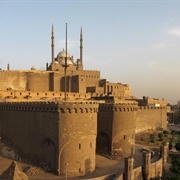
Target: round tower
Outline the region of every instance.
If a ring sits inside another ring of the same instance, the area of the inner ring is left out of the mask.
[[[111,154],[112,158],[118,159],[127,156],[134,155],[135,147],[135,133],[136,123],[135,118],[137,110],[137,103],[133,102],[131,103],[124,103],[104,104],[100,104],[99,108],[98,119],[98,130],[97,147],[97,151],[101,151],[99,152],[105,151],[102,153],[107,153]]]
[[[95,170],[95,149],[96,145],[97,123],[97,116],[98,104],[95,102],[82,102],[84,103],[78,102],[67,102],[65,103],[59,104],[59,112],[60,110],[59,117],[59,158],[58,162],[59,162],[58,168],[59,175],[64,176],[66,175],[67,177],[72,176],[81,176],[87,173],[91,172]]]

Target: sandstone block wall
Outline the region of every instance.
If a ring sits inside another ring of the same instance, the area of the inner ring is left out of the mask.
[[[137,108],[137,104],[124,104],[118,103],[120,104],[100,104],[99,106],[98,119],[98,128],[97,147],[97,151],[109,153],[111,154],[113,158],[121,158],[128,155],[133,155],[134,153],[135,134],[136,122],[135,120]]]
[[[40,165],[42,162],[48,164],[54,173],[57,165],[57,158],[58,136],[58,120],[57,103],[25,103],[17,102],[15,103],[0,103],[0,111],[1,133],[2,137],[13,146],[20,152],[21,157],[33,163]]]
[[[13,90],[26,90],[27,86],[27,80],[26,73],[21,71],[0,71],[0,90],[7,90],[7,88],[9,88]]]
[[[160,129],[167,129],[167,111],[166,107],[153,107],[141,106],[143,107],[139,107],[137,111],[136,122],[136,133],[145,131],[149,129],[153,130]]]
[[[37,92],[30,91],[12,90],[5,91],[0,90],[0,98],[6,99],[6,101],[17,101],[17,99],[24,100],[22,101],[27,101],[27,99],[32,100],[36,100],[34,101],[41,100],[46,100],[51,99],[49,100],[58,99],[64,99],[65,93],[63,92],[52,92],[48,91],[44,92],[43,91]],[[74,101],[74,100],[79,101],[86,99],[90,99],[91,98],[91,94],[89,93],[74,93],[68,92],[66,93],[67,99]]]
[[[68,174],[72,176],[83,175],[87,173],[95,170],[95,152],[96,146],[97,124],[97,116],[98,104],[94,102],[88,103],[68,103],[60,105],[59,110],[60,108],[59,121],[60,119],[59,130],[59,139],[60,149],[59,153],[60,171],[61,175],[65,175],[66,168],[66,164],[68,164]]]
[[[97,123],[97,116],[98,104],[94,102],[83,103],[81,102],[66,102],[64,103],[56,102],[0,102],[0,133],[3,137],[1,138],[16,148],[24,159],[36,164],[48,166],[49,169],[59,175],[65,175],[66,170],[67,168],[68,176],[80,176],[95,170],[95,151],[96,145]]]

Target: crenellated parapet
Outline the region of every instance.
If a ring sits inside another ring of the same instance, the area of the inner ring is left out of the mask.
[[[91,102],[85,101],[83,102],[66,102],[60,103],[58,104],[58,108],[61,113],[97,113],[98,111],[98,103],[94,101],[89,101]]]
[[[145,106],[139,106],[138,109],[141,110],[155,110],[166,109],[166,107],[162,107],[161,105],[161,107],[157,107]]]
[[[116,112],[124,112],[122,111],[126,112],[130,112],[137,111],[138,109],[137,103],[133,102],[135,103],[121,103],[105,104],[100,104],[99,107],[99,111],[103,111]]]
[[[0,102],[0,110],[17,111],[31,111],[29,112],[33,111],[48,112],[58,112],[58,103],[56,102],[40,101],[42,102]]]
[[[0,105],[0,110],[26,111],[31,111],[52,112],[71,113],[97,113],[98,111],[98,103],[96,102],[57,102],[51,101],[53,102],[48,101],[30,102],[25,101],[27,102],[1,102]]]

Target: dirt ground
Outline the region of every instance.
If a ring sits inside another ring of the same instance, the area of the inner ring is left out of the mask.
[[[98,155],[96,155],[96,162],[97,162],[96,166],[96,170],[92,173],[89,174],[83,177],[69,178],[67,179],[88,179],[94,177],[103,176],[101,175],[109,174],[123,170],[124,163],[122,163],[119,161],[115,160],[111,160],[105,157]],[[47,173],[43,170],[40,168],[24,163],[16,161],[16,162],[18,166],[19,170],[23,171],[28,176],[30,180],[39,180],[43,179],[47,180],[54,179],[60,179],[62,180],[66,178],[64,177],[59,177],[49,173]],[[12,159],[6,158],[2,156],[0,156],[0,175],[8,168],[13,161]]]
[[[123,173],[124,169],[124,159],[118,160],[112,160],[105,157],[97,154],[96,157],[96,170],[93,172],[86,175],[82,177],[69,178],[68,176],[68,179],[89,179],[101,176],[108,174],[112,174],[116,173],[120,174]],[[28,176],[30,180],[54,180],[58,179],[63,180],[65,180],[65,177],[59,177],[49,173],[47,173],[43,170],[40,168],[24,163],[16,161],[18,167],[21,171],[25,172]],[[143,147],[145,146],[137,145],[136,146],[135,157],[135,162],[134,167],[137,167],[142,165],[142,155]],[[6,158],[2,156],[0,156],[0,175],[8,168],[13,161],[12,159]],[[157,159],[157,157],[153,158],[156,159]]]
[[[124,170],[124,159],[120,160],[112,160],[107,158],[100,155],[96,155],[96,170],[93,172],[82,177],[78,177],[72,178],[68,177],[68,179],[89,179],[97,177],[108,174],[118,173],[118,174],[123,172]],[[157,159],[158,155],[158,149],[160,145],[162,142],[157,141],[156,143],[150,143],[149,140],[149,135],[153,133],[158,133],[158,131],[156,132],[148,131],[146,132],[137,134],[136,137],[136,142],[135,163],[135,167],[141,166],[142,164],[142,149],[144,148],[148,148],[157,149],[157,156],[153,158],[155,159],[153,160]],[[40,168],[38,167],[32,166],[32,165],[16,161],[18,167],[21,171],[25,172],[29,179],[32,180],[55,180],[57,179],[64,180],[67,178],[63,177],[59,177],[55,175],[46,172]],[[4,157],[0,154],[0,175],[8,168],[13,161],[12,159]],[[180,130],[180,125],[176,126],[171,126],[167,128],[170,130]]]

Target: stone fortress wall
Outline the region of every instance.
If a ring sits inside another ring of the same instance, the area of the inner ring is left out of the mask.
[[[167,112],[166,107],[147,107],[149,106],[139,107],[137,102],[124,101],[120,103],[105,103],[99,104],[98,120],[97,147],[97,151],[104,153],[110,154],[112,158],[118,159],[130,155],[134,155],[135,138],[135,134],[141,132],[148,130],[167,129]]]
[[[135,116],[136,118],[137,106],[138,108],[137,103],[133,102],[131,103],[127,103],[123,102],[125,103],[101,104],[99,105],[98,120],[98,127],[97,146],[97,150],[101,152],[109,152],[113,158],[120,158],[124,157],[128,155],[132,155],[134,154],[135,146],[135,137],[136,121]]]
[[[88,172],[95,170],[95,157],[96,139],[97,125],[96,123],[98,106],[96,102],[77,103],[79,102],[74,103],[70,102],[65,104],[62,103],[52,102],[0,102],[0,119],[1,133],[2,137],[19,151],[23,158],[33,163],[40,165],[44,164],[50,168],[54,172],[59,175],[65,175],[66,164],[69,164],[69,174],[72,176],[76,176],[83,175]]]
[[[110,82],[105,79],[100,78],[100,71],[91,71],[83,70],[83,47],[82,28],[80,35],[80,58],[75,62],[72,56],[64,51],[59,52],[56,59],[54,56],[54,32],[52,27],[51,45],[52,49],[52,57],[50,65],[47,64],[46,69],[41,71],[33,67],[29,70],[25,71],[19,70],[10,70],[10,65],[8,64],[7,71],[0,70],[0,98],[2,102],[0,102],[0,134],[3,140],[9,141],[22,155],[25,159],[38,164],[44,164],[50,168],[58,175],[64,175],[68,164],[68,176],[81,176],[87,173],[95,170],[95,150],[108,154],[114,159],[118,159],[127,156],[132,156],[134,153],[135,133],[144,131],[148,129],[156,130],[162,128],[167,129],[166,114],[166,103],[163,99],[159,104],[157,108],[156,104],[160,101],[147,99],[139,100],[131,96],[131,91],[128,84],[114,83]],[[134,178],[132,165],[125,173],[124,178],[129,180]],[[66,77],[64,72],[65,62],[67,62]],[[136,175],[141,170],[135,169]],[[67,94],[66,98],[67,100],[65,103],[65,89]]]
[[[1,100],[6,99],[6,101],[18,101],[16,100],[26,101],[31,100],[29,101],[46,100],[63,100],[65,95],[65,93],[63,92],[58,92],[44,91],[36,92],[32,91],[14,90],[0,90],[0,98],[3,99]],[[78,101],[79,100],[87,100],[91,98],[91,94],[89,93],[72,93],[68,92],[66,93],[66,97],[69,101],[72,100],[72,101],[74,100]]]
[[[8,141],[22,154],[22,158],[39,165],[43,163],[52,168],[53,172],[59,175],[64,175],[65,173],[67,163],[69,167],[68,174],[71,176],[80,176],[92,171],[95,170],[95,152],[96,150],[101,153],[108,154],[114,159],[119,159],[130,155],[134,155],[135,145],[135,133],[152,128],[162,128],[166,129],[166,107],[138,107],[137,102],[123,101],[120,103],[104,103],[96,101],[53,102],[44,101],[38,102],[25,100],[25,102],[0,102],[0,116],[1,136]],[[147,122],[144,125],[143,121]]]
[[[133,157],[134,156],[128,156],[124,158],[124,172],[120,172],[116,174],[109,174],[102,176],[94,178],[92,179],[95,180],[113,179],[116,180],[148,180],[156,178],[156,179],[160,179],[161,175],[162,177],[164,167],[167,160],[168,156],[169,143],[165,142],[167,143],[163,143],[160,148],[161,152],[159,157],[154,158],[152,155],[152,151],[150,151],[147,149],[142,152],[142,166],[135,167],[135,161]]]
[[[25,71],[11,70],[4,71],[0,70],[0,90],[8,90],[6,89],[13,90],[25,91],[38,92],[64,92],[65,85],[64,71],[51,71],[29,70]],[[100,79],[100,71],[77,70],[72,70],[74,71],[67,70],[66,85],[66,92],[74,92],[83,94],[88,93],[100,95],[107,95],[112,94],[112,95],[126,98],[130,97],[130,89],[128,85],[119,83],[110,83],[105,79]]]
[[[139,108],[138,106],[136,117],[136,133],[142,132],[148,130],[154,130],[154,131],[159,129],[167,129],[167,108],[166,106],[158,107],[140,106]]]

